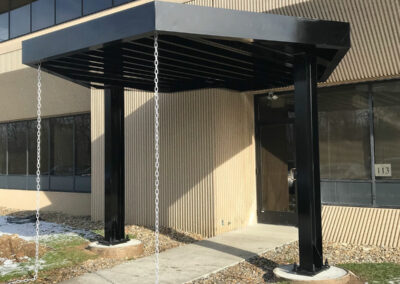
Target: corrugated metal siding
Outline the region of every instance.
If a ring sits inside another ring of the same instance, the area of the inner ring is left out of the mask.
[[[27,68],[27,66],[23,65],[22,62],[22,50],[15,50],[17,51],[7,52],[9,53],[0,54],[0,74],[6,73],[25,68]]]
[[[214,182],[216,229],[217,234],[241,227],[251,223],[256,222],[256,195],[255,154],[253,97],[244,95],[238,93],[234,95],[228,92],[222,92],[216,97],[215,112],[216,116],[215,133],[214,178]]]
[[[359,244],[374,245],[392,247],[400,247],[400,209],[394,209],[368,208],[351,207],[323,206],[322,218],[323,234],[325,240],[344,243]]]
[[[333,83],[362,81],[372,79],[400,77],[400,0],[394,0],[272,0],[197,0],[188,2],[191,4],[257,12],[262,12],[294,16],[351,22],[351,33],[352,47],[338,67],[330,77],[327,83]]]
[[[195,92],[186,92],[170,94],[161,94],[160,101],[160,224],[166,226],[202,234],[209,236],[214,234],[213,222],[214,224],[213,192],[212,141],[214,129],[214,115],[212,111],[213,91],[209,90],[202,90]],[[154,225],[154,185],[153,114],[153,94],[139,91],[128,91],[125,96],[126,100],[126,118],[125,122],[126,138],[126,193],[126,209],[127,222],[143,225]]]
[[[91,181],[91,215],[93,220],[103,220],[104,214],[104,173],[105,169],[104,164],[104,94],[102,90],[91,89],[91,141],[92,139],[91,148],[91,166],[92,170]]]
[[[252,97],[225,90],[207,89],[195,91],[160,95],[160,147],[161,151],[160,184],[160,211],[161,225],[167,226],[208,236],[214,236],[223,225],[215,220],[226,219],[226,226],[230,221],[229,230],[241,227],[248,223],[255,211],[256,196],[254,168],[253,114]],[[153,94],[135,90],[125,91],[126,180],[126,213],[127,223],[150,226],[154,224],[154,192],[153,107]],[[103,219],[104,187],[103,183],[104,159],[103,123],[92,123],[93,152],[92,215],[94,219]],[[92,116],[96,121],[104,120],[103,96],[98,95],[99,91],[92,91]]]

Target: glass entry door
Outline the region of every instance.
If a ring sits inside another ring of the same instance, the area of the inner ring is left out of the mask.
[[[289,97],[282,96],[274,99],[270,97],[256,99],[257,154],[257,171],[258,205],[258,221],[263,223],[293,225],[297,225],[296,200],[295,163],[294,120],[294,111],[293,106]]]

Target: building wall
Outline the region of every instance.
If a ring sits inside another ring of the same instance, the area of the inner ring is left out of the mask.
[[[44,211],[54,211],[61,212],[72,215],[83,216],[90,216],[90,202],[91,198],[89,193],[79,193],[57,192],[42,192],[40,194],[40,208]],[[0,207],[4,207],[23,210],[36,210],[36,191],[0,189]]]
[[[214,142],[215,153],[213,158],[215,167],[214,174],[214,187],[216,232],[217,234],[241,227],[245,225],[257,222],[256,185],[256,175],[254,123],[254,105],[253,96],[247,96],[243,94],[239,94],[233,95],[228,92],[224,92],[216,95],[215,112],[216,116],[215,133],[215,144]]]
[[[32,119],[36,117],[36,102],[37,74],[36,70],[22,64],[22,51],[21,42],[23,37],[0,44],[0,122],[23,120]],[[47,73],[42,73],[42,113],[43,117],[49,117],[88,112],[90,111],[90,90],[86,88],[51,75]],[[90,194],[58,192],[41,192],[41,209],[49,211],[58,211],[75,215],[90,215]],[[0,189],[0,206],[24,210],[32,210],[36,207],[35,191],[25,190],[12,190]]]
[[[225,231],[235,229],[256,221],[255,159],[253,129],[253,97],[230,91],[215,89],[207,89],[198,91],[167,94],[162,94],[160,101],[160,147],[161,151],[160,180],[160,219],[162,225],[210,236]],[[154,225],[154,192],[153,107],[152,93],[130,90],[125,92],[126,180],[126,222],[149,226]],[[92,181],[92,217],[97,220],[102,220],[104,212],[104,158],[102,154],[104,150],[104,125],[93,122],[104,118],[104,108],[102,91],[92,90],[92,97],[92,166],[93,170]]]
[[[36,103],[37,97],[36,93],[37,85],[37,72],[32,68],[27,67],[22,69],[0,74],[0,102],[0,122],[31,119],[36,117]],[[43,117],[48,117],[76,113],[90,112],[90,90],[78,85],[46,73],[42,73],[42,113]],[[16,58],[11,61],[17,64],[21,62],[21,58]]]
[[[347,207],[339,206],[323,206],[322,216],[323,238],[328,241],[355,244],[372,245],[390,247],[400,247],[400,210],[396,209],[368,208]]]
[[[329,85],[381,79],[400,78],[400,32],[400,1],[395,0],[321,0],[201,0],[185,1],[189,4],[256,12],[263,12],[275,14],[349,22],[351,26],[351,39],[352,47],[327,81]]]

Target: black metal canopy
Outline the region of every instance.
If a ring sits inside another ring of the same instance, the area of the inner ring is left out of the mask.
[[[326,80],[350,47],[350,29],[347,23],[324,21],[268,14],[254,13],[161,2],[157,1],[129,9],[31,39],[23,42],[23,63],[34,67],[41,63],[44,70],[86,86],[104,88],[105,122],[105,241],[109,244],[115,244],[125,240],[124,225],[125,184],[124,107],[124,87],[154,90],[154,35],[158,33],[159,53],[159,84],[161,92],[169,92],[210,87],[220,87],[243,91],[280,87],[295,84],[296,161],[297,175],[299,246],[300,266],[297,273],[313,274],[323,270],[319,160],[317,92],[317,82]]]
[[[209,87],[222,87],[242,91],[280,87],[293,84],[294,58],[298,53],[311,52],[317,56],[317,81],[326,80],[350,47],[350,32],[348,23],[326,21],[259,13],[246,12],[155,1],[31,39],[23,41],[23,63],[34,67],[41,61],[44,70],[86,86],[101,88],[114,85],[153,91],[154,59],[153,37],[155,32],[159,33],[160,91],[168,92]]]

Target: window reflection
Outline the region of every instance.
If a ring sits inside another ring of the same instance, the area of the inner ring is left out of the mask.
[[[109,8],[112,6],[112,0],[84,0],[83,5],[83,14],[85,15],[89,14],[102,10]]]
[[[398,81],[378,84],[374,84],[372,88],[373,92],[374,106],[374,123],[375,145],[375,164],[389,164],[391,168],[391,176],[381,177],[377,177],[377,179],[400,179],[400,95],[400,82]]]
[[[0,42],[3,41],[8,40],[9,38],[9,18],[8,20],[9,14],[7,13],[2,13],[4,14],[0,14]]]
[[[83,178],[86,177],[90,180],[91,170],[91,151],[90,114],[79,115],[46,119],[42,119],[41,136],[41,174],[44,175],[57,176],[73,178],[74,174]],[[0,124],[0,175],[16,175],[23,179],[25,175],[36,175],[37,159],[37,124],[36,120],[5,123]],[[68,191],[78,190],[79,191],[90,192],[90,187],[77,187],[71,182],[72,186]]]
[[[36,175],[37,161],[37,121],[29,121],[28,124],[28,174],[32,175]],[[40,154],[41,159],[40,164],[41,162],[41,175],[49,175],[49,164],[48,166],[49,158],[49,142],[48,144],[49,139],[48,135],[49,135],[49,120],[42,120],[41,131],[41,156]]]
[[[30,32],[30,26],[31,22],[30,17],[30,5],[26,5],[19,8],[15,9],[10,12],[10,37],[12,38],[20,36],[26,34]]]
[[[319,114],[319,124],[320,162],[321,178],[328,179],[366,179],[370,178],[370,152],[369,127],[368,90],[366,85],[358,85],[360,86],[341,87],[330,89],[320,89],[318,98]]]
[[[88,115],[86,116],[77,116],[75,121],[76,137],[75,141],[76,153],[76,175],[81,176],[91,176],[91,153],[90,120],[90,116]]]
[[[73,125],[74,119],[71,117],[63,117],[61,118],[55,118],[51,119],[51,146],[52,153],[51,157],[52,161],[51,166],[51,175],[57,175],[66,176],[73,175],[74,171],[73,170],[74,155],[73,148]]]
[[[118,5],[126,3],[133,1],[131,0],[114,0],[114,5]]]
[[[0,174],[2,175],[7,174],[7,150],[7,129],[6,125],[0,125]]]
[[[73,19],[80,17],[82,14],[82,4],[81,0],[56,0],[56,23],[60,23]]]
[[[8,174],[26,175],[27,171],[26,166],[27,157],[26,144],[27,141],[26,130],[27,125],[26,122],[17,122],[8,124],[8,132],[7,130],[8,138]]]
[[[32,3],[32,31],[36,31],[50,26],[54,25],[55,16],[54,13],[55,13],[54,8],[54,0],[38,0]]]

